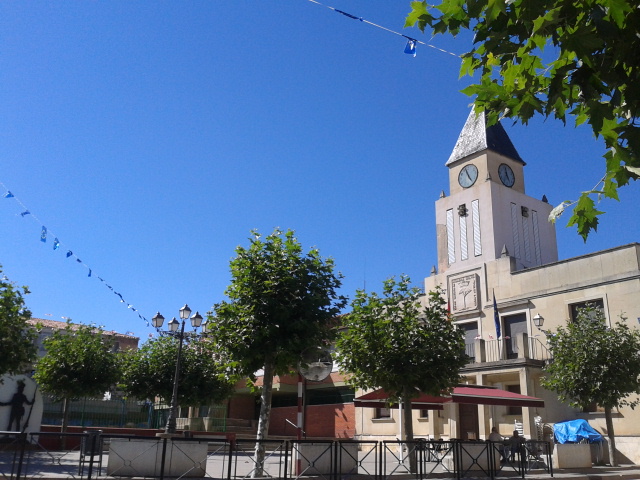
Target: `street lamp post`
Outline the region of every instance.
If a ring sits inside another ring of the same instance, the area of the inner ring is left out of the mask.
[[[197,311],[190,317],[191,310],[186,304],[178,311],[182,322],[178,322],[175,317],[168,323],[169,331],[160,333],[171,335],[179,338],[179,344],[173,383],[173,388],[169,416],[165,428],[165,434],[170,435],[176,434],[177,399],[180,377],[180,371],[183,341],[185,337],[196,333],[188,333],[186,335],[184,331],[186,319],[190,318],[194,331],[201,326],[203,318]],[[161,328],[165,318],[158,312],[152,319],[153,326],[157,329]],[[180,325],[180,331],[177,330]]]

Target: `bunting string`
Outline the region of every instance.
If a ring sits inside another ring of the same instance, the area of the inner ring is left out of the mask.
[[[42,221],[26,207],[24,203],[7,188],[4,183],[0,181],[0,184],[5,192],[2,196],[3,199],[11,199],[20,207],[20,211],[19,215],[23,218],[29,217],[37,223],[40,227],[40,242],[47,243],[48,239],[52,238],[52,251],[59,251],[64,245],[54,233],[46,227]],[[66,248],[66,259],[75,259],[76,263],[82,265],[87,271],[87,277],[96,278],[118,298],[120,303],[125,304],[129,310],[137,314],[140,319],[144,321],[147,327],[151,326],[148,319],[143,316],[134,306],[126,301],[121,293],[118,292],[100,276],[94,276],[92,268],[84,262],[69,248]]]
[[[443,49],[429,43],[424,42],[372,22],[365,19],[338,9],[328,5],[325,5],[316,0],[307,0],[310,2],[334,11],[348,18],[356,20],[387,32],[407,39],[407,43],[404,52],[415,57],[416,55],[416,45],[419,44],[429,47],[441,52],[455,57],[460,58],[461,56],[452,52]]]

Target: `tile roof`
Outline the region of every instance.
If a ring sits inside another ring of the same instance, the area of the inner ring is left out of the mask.
[[[43,327],[50,328],[56,330],[60,330],[66,328],[67,322],[63,321],[59,321],[47,319],[35,318],[30,319],[26,322],[34,326],[38,324],[42,325]],[[119,338],[128,338],[140,340],[138,339],[140,338],[133,335],[119,333],[115,331],[103,330],[103,333],[112,335]],[[71,329],[78,328],[79,324],[75,324],[71,323]]]

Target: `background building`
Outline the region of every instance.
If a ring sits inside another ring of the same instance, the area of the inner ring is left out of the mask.
[[[48,319],[32,318],[26,322],[33,327],[39,326],[40,330],[36,342],[39,357],[44,356],[45,352],[44,344],[44,340],[53,335],[54,331],[64,330],[67,326],[67,322],[57,321]],[[114,343],[114,351],[129,350],[137,350],[138,346],[139,338],[133,335],[119,333],[115,331],[109,331],[103,330],[103,335],[113,337]],[[71,324],[71,328],[74,328],[74,324]]]

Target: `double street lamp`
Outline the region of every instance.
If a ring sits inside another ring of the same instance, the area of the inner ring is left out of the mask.
[[[177,398],[180,376],[180,371],[183,341],[186,336],[196,335],[195,330],[202,326],[204,333],[206,322],[203,326],[203,317],[197,312],[191,316],[191,310],[186,304],[179,310],[180,322],[174,317],[168,324],[169,330],[165,332],[160,332],[161,335],[169,335],[179,338],[179,344],[174,377],[173,382],[173,389],[170,407],[170,411],[165,428],[165,434],[172,435],[176,434]],[[152,319],[152,323],[155,328],[159,330],[162,326],[165,319],[158,311]],[[185,322],[189,317],[195,332],[184,332]]]

